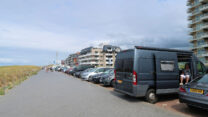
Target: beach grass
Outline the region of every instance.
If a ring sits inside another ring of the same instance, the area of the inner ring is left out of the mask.
[[[6,90],[8,89],[12,89],[14,86],[19,84],[23,81],[27,79],[28,77],[38,73],[38,72],[41,68],[37,66],[0,66],[0,95],[4,95]]]

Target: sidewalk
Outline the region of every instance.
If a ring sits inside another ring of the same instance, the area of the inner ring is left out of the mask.
[[[176,95],[163,95],[165,96],[160,96],[159,99],[158,103],[154,104],[157,106],[171,111],[176,111],[174,112],[180,113],[187,116],[192,117],[208,117],[208,111],[207,111],[200,109],[191,109],[186,106],[186,104],[181,104],[178,99],[178,96]]]

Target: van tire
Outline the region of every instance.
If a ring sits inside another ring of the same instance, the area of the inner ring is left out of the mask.
[[[152,104],[155,104],[158,100],[158,98],[154,89],[149,89],[146,94],[146,96],[145,96],[147,101]]]

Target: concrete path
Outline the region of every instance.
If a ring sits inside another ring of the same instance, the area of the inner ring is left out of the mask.
[[[62,73],[54,72],[48,72],[40,71],[37,75],[32,77],[13,89],[8,92],[5,96],[0,97],[0,117],[176,117],[181,115],[158,108],[155,106],[131,97],[116,93],[107,89],[93,84],[67,75]]]

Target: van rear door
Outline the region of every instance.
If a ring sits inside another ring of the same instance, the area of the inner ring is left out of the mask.
[[[155,80],[156,84],[156,89],[165,89],[178,88],[179,86],[179,75],[178,64],[177,53],[175,52],[162,52],[160,51],[155,53],[156,71],[156,76]]]
[[[133,74],[133,62],[134,58],[133,60],[134,54],[133,56],[133,51],[128,52],[120,53],[117,57],[115,65],[115,73],[116,71],[115,76],[116,74],[115,88],[116,88],[123,91],[130,93],[133,93],[133,76],[132,78]]]

